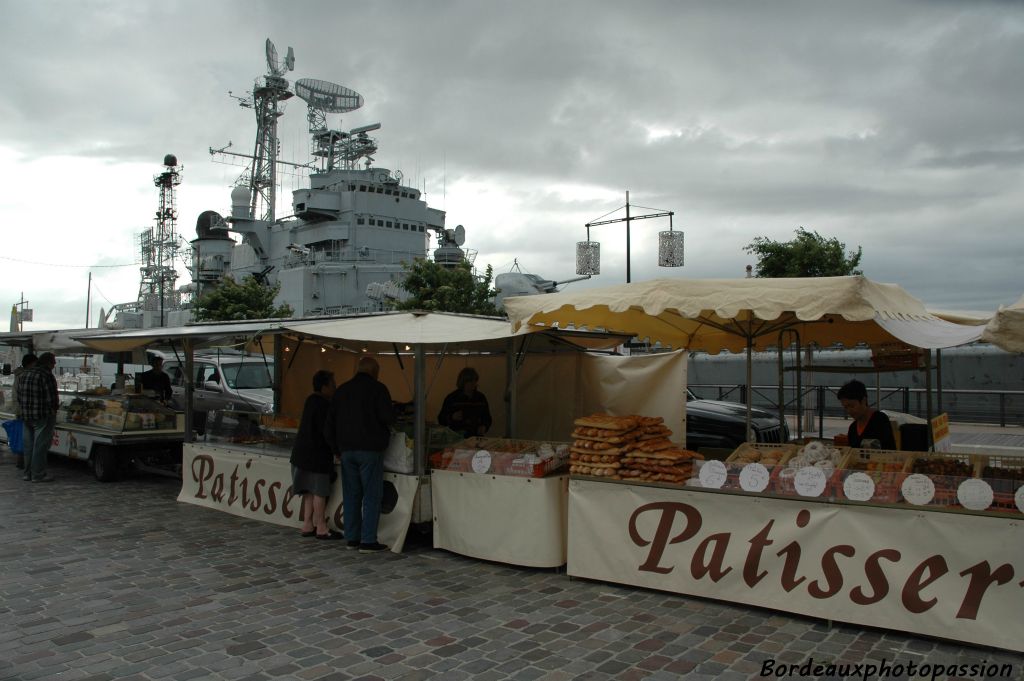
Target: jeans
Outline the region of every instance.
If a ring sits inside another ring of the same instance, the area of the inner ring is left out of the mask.
[[[25,478],[41,479],[47,475],[47,459],[55,424],[56,415],[52,414],[45,418],[33,421],[25,420],[24,425],[24,472]]]
[[[364,544],[372,544],[377,542],[377,532],[381,509],[383,489],[383,453],[378,451],[355,450],[342,452],[341,469],[343,500],[343,523],[345,536],[348,541],[358,541]]]

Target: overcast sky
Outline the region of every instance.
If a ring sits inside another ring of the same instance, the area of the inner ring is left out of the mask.
[[[1024,294],[1024,87],[1024,3],[971,0],[620,2],[571,0],[346,2],[0,0],[0,35],[7,61],[0,90],[0,301],[8,308],[23,293],[35,312],[34,329],[84,326],[89,272],[93,275],[91,327],[100,308],[138,296],[137,233],[152,224],[158,196],[153,181],[165,154],[174,153],[185,168],[178,194],[179,232],[191,240],[201,210],[229,213],[229,191],[242,168],[211,161],[210,146],[250,152],[256,119],[227,94],[243,95],[265,71],[264,40],[271,37],[281,54],[294,47],[295,69],[288,78],[321,78],[359,91],[367,105],[341,119],[343,129],[379,122],[377,166],[400,170],[453,225],[464,224],[479,269],[490,263],[498,274],[514,266],[558,281],[575,276],[575,243],[585,239],[584,224],[624,205],[626,189],[637,206],[675,212],[674,226],[686,234],[686,267],[657,268],[657,232],[669,227],[663,218],[633,224],[632,280],[662,277],[738,278],[755,259],[743,249],[759,235],[786,242],[799,226],[864,250],[862,269],[872,279],[900,284],[933,309],[990,311]],[[569,287],[617,284],[625,280],[625,230],[622,224],[595,228],[591,236],[602,243],[602,275]],[[295,98],[281,121],[282,159],[307,161],[305,105]],[[285,214],[301,178],[283,176],[278,214]]]

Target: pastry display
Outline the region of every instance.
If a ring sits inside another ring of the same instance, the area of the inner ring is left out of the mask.
[[[633,480],[649,482],[660,482],[682,485],[693,475],[692,461],[696,458],[701,458],[699,454],[679,448],[668,439],[673,434],[661,418],[636,415],[618,417],[605,414],[594,414],[574,421],[573,443],[570,449],[570,474],[617,480]]]

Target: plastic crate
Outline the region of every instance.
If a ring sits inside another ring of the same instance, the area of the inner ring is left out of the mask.
[[[1017,507],[1015,495],[1018,489],[1024,486],[1024,455],[1002,454],[998,455],[976,455],[975,460],[975,477],[983,479],[992,487],[994,495],[993,502],[990,510],[1010,512],[1023,512]]]
[[[959,507],[957,492],[959,485],[965,479],[975,477],[976,455],[964,453],[931,452],[913,455],[906,471],[907,475],[917,473],[924,474],[932,480],[936,494],[928,506]]]
[[[800,453],[802,446],[796,446],[791,454],[786,457],[783,463],[776,467],[772,472],[772,477],[769,489],[778,494],[788,496],[799,496],[794,487],[794,479],[795,471],[800,469],[792,467],[792,459]],[[834,498],[837,494],[836,490],[837,485],[841,486],[841,473],[845,462],[849,456],[851,449],[844,447],[836,447],[825,440],[823,443],[831,449],[839,450],[839,458],[833,471],[827,476],[825,489],[820,498]],[[789,469],[793,471],[792,475],[788,473]]]
[[[914,456],[903,451],[868,449],[851,449],[838,479],[837,498],[847,499],[843,485],[850,474],[857,472],[864,472],[872,478],[875,484],[875,490],[871,501],[883,503],[897,503],[900,499],[900,489],[910,467]]]

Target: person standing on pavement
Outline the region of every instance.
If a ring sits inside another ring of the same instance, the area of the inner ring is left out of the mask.
[[[390,441],[390,427],[395,418],[391,396],[386,386],[378,380],[379,364],[372,356],[362,356],[358,362],[356,375],[335,390],[325,429],[325,435],[333,451],[341,456],[344,529],[348,548],[370,553],[386,550],[387,546],[378,542],[377,533],[383,493],[383,454]]]
[[[313,393],[308,396],[305,402],[298,431],[290,459],[292,474],[292,494],[302,495],[301,515],[303,520],[300,536],[328,540],[342,539],[344,535],[328,528],[325,516],[326,503],[331,491],[331,484],[334,477],[334,457],[325,436],[325,426],[330,408],[330,399],[336,388],[334,374],[326,370],[319,370],[312,376]]]
[[[22,358],[21,366],[14,370],[13,395],[13,399],[15,407],[15,419],[18,427],[22,428],[22,441],[24,446],[24,426],[21,405],[18,395],[20,383],[25,372],[34,366],[38,359],[35,354],[29,353]],[[16,460],[16,469],[24,469],[25,451],[23,445],[22,453],[17,455]]]
[[[55,479],[47,473],[47,457],[55,424],[58,401],[57,383],[52,371],[57,363],[53,353],[47,352],[40,355],[35,365],[24,373],[19,384],[17,399],[20,405],[24,422],[25,480],[36,482],[51,482]]]
[[[890,420],[883,412],[876,410],[869,405],[866,385],[859,381],[853,380],[843,385],[838,392],[838,397],[845,411],[853,420],[848,429],[848,445],[857,448],[868,447],[890,450],[896,450],[895,437]]]

